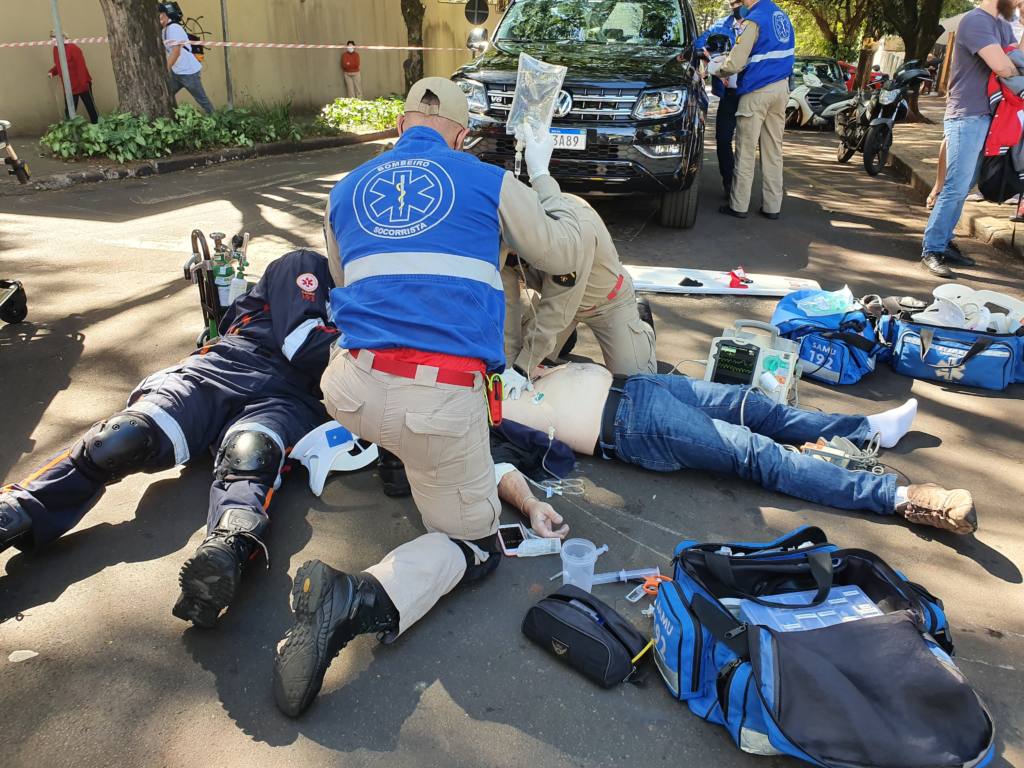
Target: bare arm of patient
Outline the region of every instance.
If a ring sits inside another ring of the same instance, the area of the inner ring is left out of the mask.
[[[543,369],[534,380],[534,391],[516,401],[503,401],[503,417],[548,434],[554,429],[554,437],[566,443],[577,453],[593,455],[600,431],[601,416],[613,376],[607,369],[595,364],[570,363],[556,368]]]
[[[517,469],[509,472],[502,477],[498,485],[499,497],[529,518],[532,530],[541,537],[565,539],[569,531],[568,525],[563,524],[563,519],[551,505],[534,497],[525,478]]]

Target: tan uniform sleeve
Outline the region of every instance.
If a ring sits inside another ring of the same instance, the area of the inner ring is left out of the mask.
[[[510,173],[506,173],[501,190],[498,211],[503,240],[509,249],[533,267],[550,274],[564,274],[576,271],[581,259],[581,230],[578,216],[572,205],[562,197],[557,183],[548,174],[535,180],[533,188],[526,186]]]
[[[746,67],[754,45],[758,37],[759,31],[758,25],[754,22],[748,20],[744,22],[734,45],[718,73],[721,77],[728,77],[741,71]]]
[[[584,241],[580,259],[575,270],[559,275],[544,274],[540,291],[540,299],[535,306],[533,317],[529,318],[523,334],[523,345],[514,362],[523,371],[530,372],[555,350],[556,339],[574,320],[586,291],[594,263],[596,238],[590,226],[584,222],[582,228]]]
[[[325,212],[324,216],[323,229],[326,245],[328,266],[336,287],[344,287],[344,275],[342,267],[339,247],[329,219],[329,207]]]
[[[519,270],[513,265],[505,263],[501,270],[500,274],[505,295],[505,318],[504,331],[506,360],[513,361],[521,348],[522,342],[522,334],[523,298]]]

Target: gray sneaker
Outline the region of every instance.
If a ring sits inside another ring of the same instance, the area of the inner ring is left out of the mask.
[[[946,262],[945,254],[934,252],[927,252],[922,255],[921,261],[924,267],[934,275],[944,278],[952,278],[954,274]]]

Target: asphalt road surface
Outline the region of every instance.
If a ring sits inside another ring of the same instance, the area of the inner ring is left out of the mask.
[[[274,501],[269,568],[251,567],[236,603],[213,632],[189,628],[171,615],[180,566],[202,539],[211,459],[186,468],[130,478],[111,487],[79,527],[46,552],[30,557],[8,550],[0,562],[0,761],[5,766],[401,766],[796,765],[792,761],[741,754],[723,731],[692,716],[652,675],[647,685],[600,690],[527,643],[518,624],[559,567],[553,558],[506,562],[489,582],[449,595],[417,626],[389,648],[360,637],[332,664],[319,700],[296,722],[277,713],[269,687],[274,647],[288,626],[290,575],[310,557],[356,571],[422,530],[414,504],[382,497],[374,471],[333,476],[319,500],[308,491],[304,468],[295,469]],[[320,248],[323,200],[336,180],[376,150],[367,146],[226,165],[200,172],[77,187],[64,191],[0,199],[0,276],[22,279],[29,290],[29,320],[0,330],[0,480],[21,478],[100,419],[120,409],[136,381],[186,355],[202,325],[195,288],[181,279],[191,229],[252,232],[256,267],[297,245]],[[584,496],[553,500],[576,534],[610,546],[599,568],[668,566],[679,540],[766,540],[806,522],[822,526],[838,544],[872,549],[945,600],[961,665],[994,712],[1001,765],[1024,765],[1024,627],[1020,499],[1024,493],[1023,386],[992,394],[897,377],[884,367],[855,387],[801,384],[803,403],[840,412],[873,412],[917,396],[922,406],[914,431],[884,460],[917,481],[935,480],[975,491],[981,528],[975,536],[957,537],[889,518],[831,510],[772,493],[733,478],[697,473],[658,475],[610,462],[581,460]],[[856,164],[837,166],[830,136],[811,133],[787,136],[787,197],[781,221],[734,221],[715,213],[723,198],[712,151],[707,152],[698,225],[686,233],[659,228],[652,203],[641,200],[599,202],[627,263],[722,268],[812,277],[827,288],[926,297],[937,283],[917,266],[925,212],[908,188],[889,176],[870,180]],[[654,297],[662,369],[706,355],[710,339],[738,318],[769,319],[771,299]],[[1024,270],[1008,256],[966,240],[979,265],[962,273],[967,284],[1020,292]],[[599,587],[595,593],[643,624],[620,585]],[[594,339],[584,330],[576,353],[596,357]],[[8,655],[21,649],[39,654],[15,664]],[[681,369],[699,377],[701,369],[685,362]]]

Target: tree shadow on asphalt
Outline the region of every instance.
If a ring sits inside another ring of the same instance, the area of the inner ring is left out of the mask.
[[[0,478],[4,478],[22,455],[31,453],[36,444],[31,436],[56,394],[70,387],[72,371],[79,361],[84,348],[85,336],[80,331],[82,324],[80,316],[73,315],[53,323],[36,323],[28,320],[16,325],[0,325],[0,358],[3,362],[0,378],[0,390],[3,394],[3,445],[0,449]],[[19,385],[21,377],[31,377],[31,386]]]
[[[58,599],[69,586],[88,579],[108,567],[120,563],[136,563],[159,559],[182,548],[206,518],[206,504],[182,502],[206,495],[210,481],[210,467],[207,461],[183,468],[180,477],[161,480],[148,486],[137,506],[134,517],[121,523],[102,523],[69,533],[38,553],[19,553],[10,558],[6,565],[6,575],[1,579],[0,614],[10,617]],[[88,524],[88,514],[83,523]]]

